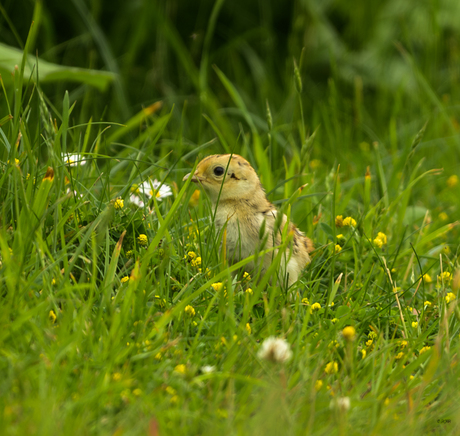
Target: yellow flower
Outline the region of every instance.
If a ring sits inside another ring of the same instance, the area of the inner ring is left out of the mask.
[[[352,341],[354,340],[356,335],[356,331],[354,327],[352,326],[346,326],[342,331],[342,335],[346,341]]]
[[[246,327],[247,333],[250,335],[252,331],[251,327],[249,323],[247,323],[245,327]]]
[[[121,279],[121,283],[125,283],[129,281],[130,279],[130,277],[128,276],[123,277]]]
[[[454,293],[450,292],[451,293],[447,293],[447,296],[446,294],[445,299],[446,303],[450,303],[452,301],[456,299],[456,297]]]
[[[126,257],[129,258],[133,257],[134,253],[133,250],[128,250],[126,253]]]
[[[215,290],[213,291],[219,292],[221,291],[223,287],[223,283],[219,282],[215,283],[210,286]]]
[[[148,243],[148,237],[144,234],[140,234],[137,239],[138,239],[139,245],[144,246],[146,246]]]
[[[343,226],[347,226],[356,227],[357,223],[352,217],[347,217],[343,219]]]
[[[189,251],[185,257],[184,258],[188,260],[192,260],[196,258],[197,256],[197,254],[193,251]]]
[[[194,191],[190,199],[189,204],[190,206],[194,207],[198,204],[200,196],[200,189],[199,191],[198,189]]]
[[[447,184],[449,188],[453,188],[457,186],[459,181],[459,179],[457,175],[451,175],[447,180]]]
[[[169,386],[167,386],[166,389],[165,389],[168,394],[172,396],[176,395],[176,391],[173,387]]]
[[[342,249],[342,247],[340,245],[336,244],[334,248],[335,253],[339,253]]]
[[[195,310],[191,305],[187,305],[184,310],[185,314],[191,317],[195,316]]]
[[[333,374],[338,372],[338,366],[337,362],[334,361],[328,362],[325,367],[325,372],[328,374]]]
[[[366,347],[370,347],[373,343],[373,341],[374,340],[370,339],[365,343],[366,345]]]
[[[360,351],[362,355],[362,358],[363,360],[366,356],[367,355],[367,351],[365,349],[361,349]]]
[[[427,300],[427,301],[424,302],[424,306],[425,308],[428,307],[432,306],[432,303],[431,302]]]
[[[114,381],[118,381],[121,380],[122,376],[122,374],[118,372],[117,372],[115,373],[114,373],[112,377]]]
[[[316,380],[315,385],[315,390],[317,391],[321,390],[321,389],[323,385],[323,381],[321,380]]]
[[[328,345],[328,347],[329,349],[338,348],[340,344],[339,344],[337,340],[332,340]]]
[[[432,283],[432,279],[430,275],[427,273],[423,275],[423,279],[425,283]]]
[[[413,328],[417,328],[418,326],[418,322],[412,322],[412,324],[411,324]]]
[[[55,314],[54,310],[50,310],[49,313],[49,319],[53,322],[51,323],[55,323],[57,318],[56,314]]]
[[[161,360],[162,359],[162,355],[161,352],[159,352],[155,355],[155,359],[157,360]]]
[[[334,318],[330,320],[332,321],[331,322],[334,324],[338,321],[339,321],[338,318]]]
[[[182,364],[177,365],[174,369],[174,371],[180,374],[185,374],[186,372],[186,365]]]
[[[372,340],[376,339],[378,335],[377,334],[376,332],[372,331],[370,331],[367,336],[368,336],[368,338]]]
[[[439,275],[438,276],[438,280],[442,281],[446,283],[450,282],[452,279],[452,274],[450,272],[446,271]]]
[[[340,234],[335,237],[338,239],[345,239],[344,235],[342,234]]]
[[[335,219],[335,223],[336,227],[342,227],[344,225],[343,222],[343,216],[341,215],[337,215]]]
[[[201,257],[198,257],[194,258],[191,262],[191,266],[193,267],[197,267],[198,269],[201,265],[201,261],[202,261]]]
[[[309,305],[309,300],[307,298],[303,298],[301,301],[302,304]]]
[[[380,248],[384,245],[387,244],[387,235],[382,232],[378,232],[377,237],[373,240],[374,244]]]
[[[51,282],[52,286],[55,286],[57,282],[55,282],[57,281],[53,278]]]
[[[251,288],[247,288],[245,291],[245,293],[249,295],[253,295],[253,290]]]
[[[431,349],[431,347],[430,346],[427,346],[423,347],[423,348],[419,350],[419,354],[421,354]]]
[[[310,161],[309,165],[312,170],[314,170],[320,167],[322,163],[319,159],[314,159]]]
[[[382,232],[378,232],[377,237],[378,238],[380,238],[382,240],[383,244],[387,244],[387,238],[386,234],[385,234]]]
[[[159,295],[155,295],[155,301],[161,308],[165,308],[166,306],[166,300],[161,298]]]
[[[314,313],[313,312],[321,309],[321,307],[320,303],[313,303],[310,310],[310,313]]]
[[[441,221],[447,221],[449,218],[447,214],[448,213],[442,212],[438,215],[438,216]]]
[[[251,280],[251,277],[249,273],[248,272],[244,272],[243,276],[243,280],[247,280],[247,281]]]
[[[407,341],[403,340],[399,342],[400,349],[401,347],[402,349],[406,347],[408,343]]]
[[[395,357],[396,360],[399,360],[403,358],[404,357],[404,353],[402,351],[398,353]]]
[[[117,198],[114,202],[114,208],[117,210],[119,210],[123,208],[124,206],[124,200],[120,198]]]
[[[137,388],[133,390],[133,394],[136,396],[140,396],[142,394],[142,390],[138,388]]]

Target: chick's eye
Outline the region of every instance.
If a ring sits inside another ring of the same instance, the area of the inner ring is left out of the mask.
[[[213,171],[216,176],[221,176],[223,175],[225,171],[223,167],[219,166],[217,166]]]

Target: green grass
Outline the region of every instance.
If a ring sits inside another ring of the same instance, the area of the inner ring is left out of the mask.
[[[231,10],[225,1],[203,10],[195,25],[204,27],[201,42],[187,41],[166,10],[154,1],[134,20],[122,24],[138,33],[117,32],[98,21],[97,6],[85,23],[96,47],[95,65],[77,64],[82,68],[103,68],[118,78],[109,93],[100,94],[86,84],[73,85],[60,81],[54,90],[40,80],[40,72],[33,68],[34,58],[24,56],[14,75],[5,78],[0,95],[0,252],[0,426],[3,434],[147,435],[168,434],[393,434],[397,435],[458,434],[460,312],[458,307],[460,236],[458,86],[455,43],[446,44],[447,35],[460,33],[451,22],[455,4],[445,0],[436,6],[405,10],[389,0],[374,18],[337,1],[335,10],[296,4],[292,7],[291,53],[276,50],[276,5],[267,6],[253,31],[242,35],[243,20],[227,30],[223,23]],[[299,282],[289,291],[269,283],[277,271],[277,262],[264,278],[244,278],[241,269],[251,258],[232,266],[225,262],[215,232],[210,201],[181,180],[201,157],[214,153],[232,152],[244,155],[258,172],[270,198],[315,242],[315,251]],[[167,59],[155,82],[163,91],[161,100],[141,91],[143,79],[135,80],[136,65],[150,81],[148,57],[138,60],[145,49],[143,36],[153,15],[159,26],[155,59]],[[129,202],[133,190],[150,177],[170,186],[173,194],[140,208]],[[293,357],[285,363],[267,361],[258,354],[264,340],[272,335],[287,340]],[[51,39],[52,28],[43,24],[20,44],[27,52]],[[302,50],[300,29],[307,24],[315,29],[318,46]],[[117,33],[129,34],[130,52],[122,69],[116,60],[124,39]],[[38,2],[33,13],[37,23],[48,23],[50,11]],[[78,165],[68,165],[65,153],[80,154]],[[330,27],[341,20],[346,17],[339,39]],[[357,333],[348,341],[341,331],[351,325]],[[355,226],[341,226],[339,216],[353,218]],[[321,41],[328,41],[330,61],[325,61]],[[401,33],[390,24],[395,17],[403,23]],[[84,17],[85,3],[75,0],[76,9]],[[388,43],[393,37],[402,42],[390,51]],[[327,80],[317,79],[327,63]],[[59,64],[48,51],[43,59]],[[18,32],[11,26],[10,45]],[[264,49],[274,57],[262,60]],[[374,68],[384,62],[387,72]],[[420,53],[417,40],[427,49]],[[229,42],[218,44],[224,34]]]

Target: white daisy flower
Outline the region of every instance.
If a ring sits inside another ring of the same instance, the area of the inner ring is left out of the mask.
[[[283,363],[288,361],[292,356],[292,352],[289,343],[285,340],[281,338],[270,337],[265,339],[258,353],[258,357],[262,359],[276,363]]]
[[[129,198],[130,202],[136,205],[137,207],[142,208],[143,208],[145,204],[144,203],[139,196],[135,195],[136,194],[131,194]]]
[[[154,181],[148,181],[148,180],[144,182],[138,187],[139,191],[148,197],[152,197],[155,195],[156,199],[160,201],[164,198],[172,195],[172,191],[170,186],[164,184],[160,187],[161,183],[155,179]]]
[[[84,165],[88,162],[87,161],[82,155],[78,154],[62,154],[62,158],[65,164],[67,164],[72,167],[79,165]]]
[[[203,374],[207,374],[215,372],[215,366],[210,365],[206,365],[202,367],[201,366],[201,371]]]

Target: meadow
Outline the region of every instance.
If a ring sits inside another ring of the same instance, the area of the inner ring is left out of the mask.
[[[460,66],[460,5],[454,0],[431,2],[385,0],[377,6],[356,0],[242,2],[204,1],[191,5],[178,0],[126,2],[72,0],[67,7],[53,1],[7,2],[0,7],[0,200],[0,433],[7,435],[210,435],[221,434],[264,435],[459,434],[460,266]],[[262,255],[263,251],[234,265],[225,258],[214,225],[212,204],[197,186],[181,180],[202,158],[213,153],[237,153],[249,160],[259,175],[269,199],[315,242],[315,250],[299,281],[289,290],[274,283],[281,258],[276,258],[266,275],[244,273],[244,265]]]

